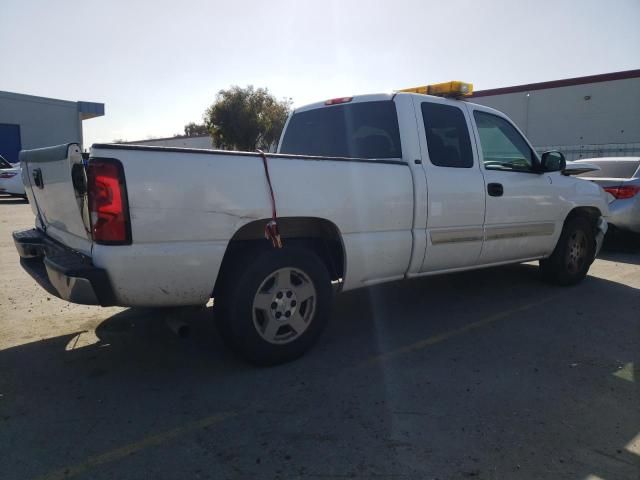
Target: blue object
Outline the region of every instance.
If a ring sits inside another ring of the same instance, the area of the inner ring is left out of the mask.
[[[20,126],[16,124],[4,124],[0,123],[0,153],[8,162],[15,163],[19,161],[19,154],[21,147]]]

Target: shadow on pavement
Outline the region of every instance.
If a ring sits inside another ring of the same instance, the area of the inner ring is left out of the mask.
[[[610,261],[638,265],[640,265],[640,235],[636,235],[629,233],[622,232],[614,230],[606,236],[603,248],[597,258],[599,258]]]
[[[640,253],[640,235],[629,232],[625,232],[612,228],[606,235],[603,247],[603,252],[635,253]]]
[[[174,310],[129,309],[105,320],[94,330],[54,337],[0,351],[0,478],[29,478],[77,465],[89,465],[88,470],[67,470],[81,478],[380,478],[571,478],[582,480],[591,474],[604,478],[635,478],[640,458],[624,448],[640,431],[639,391],[640,291],[623,284],[592,277],[576,288],[560,289],[540,283],[536,267],[518,266],[422,279],[354,291],[339,296],[330,325],[317,346],[299,361],[273,368],[254,368],[237,359],[223,347],[212,325],[212,309]],[[233,412],[233,417],[214,425],[164,437],[163,433],[221,412]],[[166,315],[187,317],[193,333],[181,340],[165,326]],[[477,329],[464,331],[465,326],[502,313],[502,317]],[[458,328],[464,332],[442,341],[419,342]],[[98,469],[86,458],[105,458]],[[379,357],[385,352],[397,352],[393,357]],[[122,445],[143,445],[136,450]]]
[[[636,265],[640,265],[640,255],[637,253],[633,253],[617,251],[607,250],[602,250],[598,256],[599,259],[615,262]],[[638,274],[640,277],[640,272]]]

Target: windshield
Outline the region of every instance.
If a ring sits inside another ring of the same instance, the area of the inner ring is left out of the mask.
[[[295,113],[290,120],[279,153],[321,156],[367,158],[398,158],[402,156],[398,123],[395,105],[392,101],[374,101],[321,108]]]

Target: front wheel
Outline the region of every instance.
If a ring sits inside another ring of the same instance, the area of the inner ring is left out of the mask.
[[[584,279],[595,256],[595,238],[593,225],[586,217],[574,217],[566,221],[557,244],[551,256],[539,262],[541,271],[545,280],[561,285],[575,285]]]
[[[286,247],[282,249],[266,250],[254,256],[245,257],[245,261],[234,269],[234,273],[223,279],[224,285],[216,302],[216,323],[225,342],[245,358],[258,365],[272,365],[290,361],[304,354],[317,340],[329,317],[332,300],[332,292],[330,278],[325,265],[312,250],[296,247]]]

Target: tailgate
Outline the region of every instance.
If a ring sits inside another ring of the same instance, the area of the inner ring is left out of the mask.
[[[38,226],[50,237],[73,249],[88,255],[91,251],[91,240],[86,195],[86,176],[80,146],[76,143],[31,150],[23,150],[20,154],[25,188],[38,219]]]

